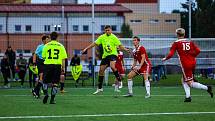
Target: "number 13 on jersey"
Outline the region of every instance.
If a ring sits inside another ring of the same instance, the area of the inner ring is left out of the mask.
[[[52,49],[54,50],[50,49],[47,51],[49,56],[48,55],[48,59],[59,59],[59,53],[60,53],[59,49]]]

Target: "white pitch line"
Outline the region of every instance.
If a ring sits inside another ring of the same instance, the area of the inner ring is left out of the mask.
[[[92,95],[94,94],[90,95],[91,94],[87,95],[74,95],[71,94],[67,95],[57,95],[60,96],[64,96],[68,97],[66,96],[71,97],[97,97],[95,96],[102,97],[111,97],[114,95]],[[183,96],[183,97],[186,95],[151,95],[153,98],[153,96],[156,97],[174,97],[181,96],[179,97]],[[0,95],[1,98],[1,96],[6,97],[22,97],[33,96],[29,94],[30,95]],[[197,97],[202,97],[207,96],[209,95],[191,95]],[[143,95],[134,95],[134,97],[141,97],[145,95]],[[122,96],[124,95],[120,95],[118,96]]]
[[[66,115],[50,116],[18,116],[4,117],[0,117],[0,119],[34,119],[49,118],[74,118],[89,117],[107,117],[122,116],[146,116],[161,115],[191,115],[206,114],[215,114],[215,112],[175,112],[171,113],[165,112],[163,113],[144,113],[128,114],[93,114],[89,115],[91,114],[83,115]]]

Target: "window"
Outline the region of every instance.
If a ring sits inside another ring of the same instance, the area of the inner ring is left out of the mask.
[[[167,23],[176,23],[176,20],[174,19],[169,19],[164,21]]]
[[[130,20],[131,23],[138,23],[142,22],[142,20]]]
[[[83,30],[84,32],[88,32],[89,30],[89,26],[87,25],[83,25]]]
[[[23,50],[22,49],[18,49],[17,48],[16,53],[23,53]]]
[[[4,31],[3,30],[3,25],[0,25],[0,32]]]
[[[61,25],[54,25],[55,32],[56,31],[61,31]]]
[[[49,32],[50,30],[50,25],[44,25],[44,30],[45,32]]]
[[[20,32],[21,30],[21,25],[15,25],[15,30],[16,32]]]
[[[31,53],[31,50],[24,50],[24,53]]]
[[[78,32],[79,30],[79,26],[77,25],[73,25],[73,30],[74,32]]]
[[[111,25],[112,31],[117,31],[117,26],[116,25],[112,25],[112,27]]]
[[[26,25],[25,30],[26,28],[26,32],[31,32],[32,28],[32,26],[30,25]]]
[[[159,20],[157,19],[150,19],[149,22],[150,23],[154,24],[155,23],[159,23]]]

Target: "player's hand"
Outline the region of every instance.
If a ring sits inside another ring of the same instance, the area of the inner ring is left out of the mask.
[[[87,49],[86,48],[82,50],[81,53],[82,54],[86,53]]]
[[[137,66],[136,69],[139,70],[140,70],[141,66]]]
[[[33,65],[33,69],[37,68],[36,67],[36,65]]]
[[[129,53],[130,53],[130,49],[129,48],[125,48],[125,50]]]
[[[162,58],[162,61],[166,61],[166,58]]]

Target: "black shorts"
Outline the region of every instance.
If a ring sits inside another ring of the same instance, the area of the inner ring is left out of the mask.
[[[43,78],[44,78],[43,82],[47,84],[48,83],[53,83],[58,84],[60,80],[61,70],[61,65],[47,64],[45,64],[44,67],[44,71],[43,76],[44,74]]]
[[[43,73],[44,69],[44,60],[42,59],[38,59],[36,65],[37,63],[38,73],[38,74]]]
[[[110,66],[110,61],[116,61],[117,57],[116,55],[110,55],[108,56],[107,56],[101,60],[100,66],[101,65],[105,65]]]

